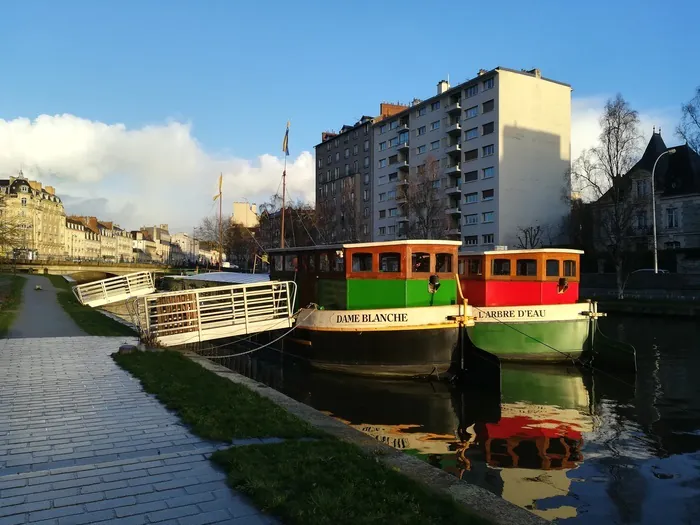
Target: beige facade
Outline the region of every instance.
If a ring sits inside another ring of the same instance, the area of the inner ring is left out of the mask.
[[[141,262],[154,261],[158,260],[156,249],[156,242],[151,238],[147,232],[142,230],[132,232],[132,245],[134,252],[134,257],[136,261]]]
[[[97,226],[100,236],[100,259],[104,261],[115,262],[118,260],[117,255],[117,240],[114,234],[113,224],[110,222],[105,222],[97,220]]]
[[[116,254],[118,262],[131,262],[133,259],[133,242],[131,234],[129,231],[123,229],[116,225],[114,225],[114,236],[116,240]]]
[[[194,264],[199,258],[199,252],[200,250],[199,241],[186,233],[176,233],[171,236],[171,243],[179,248],[177,251],[178,255],[182,260],[181,262],[185,262]]]
[[[85,226],[81,221],[74,218],[68,217],[66,221],[64,243],[64,254],[67,258],[74,259],[83,259],[87,257],[87,253],[85,247],[86,241]]]
[[[259,221],[256,204],[250,204],[246,202],[233,202],[233,208],[232,221],[242,225],[247,228],[253,228],[258,226]]]
[[[167,224],[161,224],[157,226],[147,227],[142,227],[141,230],[147,234],[146,237],[155,243],[155,254],[151,260],[166,263],[170,262],[171,254],[171,238]]]
[[[17,233],[10,244],[3,248],[7,255],[13,253],[16,248],[25,254],[32,253],[31,257],[46,258],[59,258],[64,256],[65,224],[65,210],[60,198],[56,196],[54,188],[49,186],[43,187],[40,182],[26,180],[20,171],[19,176],[4,180],[0,180],[0,196],[2,203],[3,221],[17,226]]]

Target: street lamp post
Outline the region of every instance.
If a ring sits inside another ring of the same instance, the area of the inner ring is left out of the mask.
[[[667,154],[672,155],[677,151],[672,148],[661,153],[657,158],[653,166],[651,177],[652,201],[653,236],[654,267],[655,274],[658,274],[658,259],[657,236],[655,204],[655,169],[660,158]]]

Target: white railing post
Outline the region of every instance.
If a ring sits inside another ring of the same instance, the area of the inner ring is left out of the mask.
[[[246,336],[249,332],[249,327],[248,312],[247,299],[246,288],[244,284],[243,290],[243,294],[244,314],[244,320],[245,322]]]
[[[199,292],[197,289],[195,292],[196,312],[197,318],[198,338],[198,339],[201,344],[202,341],[202,333],[201,318],[200,305],[199,296]]]

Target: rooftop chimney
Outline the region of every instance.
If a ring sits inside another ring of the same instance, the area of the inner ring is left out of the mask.
[[[449,82],[445,80],[442,80],[438,82],[437,87],[437,93],[438,95],[443,93],[447,91],[450,87],[450,86]]]
[[[481,76],[488,72],[486,69],[479,69],[478,74],[478,76]]]

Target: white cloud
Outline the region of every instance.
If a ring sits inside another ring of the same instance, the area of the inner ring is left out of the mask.
[[[572,127],[571,150],[572,160],[577,158],[583,150],[597,145],[600,132],[599,120],[606,102],[612,95],[600,95],[572,99]],[[640,110],[639,114],[640,120],[640,129],[646,142],[650,139],[654,126],[661,127],[664,140],[669,146],[677,144],[678,140],[673,131],[677,120],[677,109],[660,108]]]
[[[22,118],[7,121],[0,119],[0,175],[7,177],[22,168],[26,176],[56,187],[58,194],[64,197],[68,213],[92,214],[108,220],[114,220],[129,228],[156,223],[169,223],[172,229],[190,230],[203,217],[213,212],[212,196],[216,193],[219,173],[223,173],[224,211],[229,212],[232,201],[247,199],[251,202],[262,202],[278,190],[283,167],[283,159],[270,155],[263,155],[253,160],[213,154],[204,150],[194,137],[189,124],[174,122],[132,129],[120,124],[105,124],[66,114],[62,115],[42,115],[33,120]],[[293,198],[313,199],[314,181],[313,154],[305,151],[295,158],[290,158],[287,165],[288,187]]]

